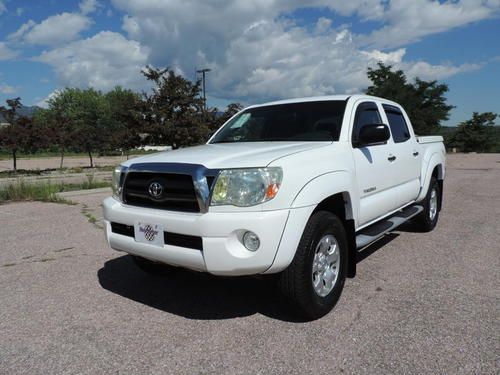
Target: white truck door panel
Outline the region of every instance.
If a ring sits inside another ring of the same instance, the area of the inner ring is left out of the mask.
[[[420,169],[421,161],[420,148],[412,134],[402,111],[397,107],[391,105],[383,104],[383,112],[382,116],[385,117],[384,122],[388,124],[390,128],[393,142],[392,149],[392,153],[395,158],[392,164],[391,169],[393,173],[394,186],[393,191],[393,198],[397,203],[398,208],[416,199],[420,189]]]
[[[391,155],[393,144],[391,139],[385,144],[376,145],[357,148],[353,146],[353,156],[355,164],[356,178],[356,189],[360,198],[359,204],[358,223],[359,227],[385,214],[390,212],[398,207],[392,189],[395,183],[394,177],[393,166],[389,159]],[[378,123],[382,123],[382,119],[380,115],[379,109],[375,102],[361,102],[357,107],[354,118],[352,135],[353,145],[357,140],[360,128],[364,125]]]

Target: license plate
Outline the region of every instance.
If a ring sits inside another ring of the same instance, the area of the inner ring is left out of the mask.
[[[148,223],[142,222],[135,222],[134,227],[135,241],[138,242],[156,246],[163,247],[164,243],[164,233],[163,226],[159,224]]]

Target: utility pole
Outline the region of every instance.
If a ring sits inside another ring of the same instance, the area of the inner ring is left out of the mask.
[[[203,69],[198,70],[195,72],[203,74],[202,75],[202,84],[203,92],[204,106],[205,110],[207,109],[206,98],[206,94],[205,77],[206,73],[211,71],[211,69],[207,68],[205,68]]]

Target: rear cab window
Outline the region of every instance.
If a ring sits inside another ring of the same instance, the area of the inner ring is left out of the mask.
[[[393,140],[396,143],[401,143],[409,140],[411,136],[405,119],[403,114],[399,108],[388,104],[382,104],[383,108],[388,120]]]

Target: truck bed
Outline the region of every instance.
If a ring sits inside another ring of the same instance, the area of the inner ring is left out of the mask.
[[[416,138],[418,143],[423,144],[434,143],[443,142],[443,140],[444,140],[442,136],[417,136]]]

